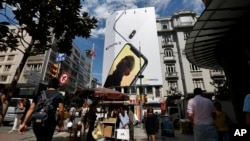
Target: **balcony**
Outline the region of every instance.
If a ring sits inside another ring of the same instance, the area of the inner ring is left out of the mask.
[[[162,48],[166,48],[170,47],[173,48],[174,46],[173,42],[170,41],[168,42],[163,41],[162,44]]]
[[[178,80],[178,73],[176,72],[168,73],[167,71],[165,74],[165,79],[168,80]]]
[[[175,57],[173,56],[164,56],[163,59],[164,59],[164,63],[176,63]]]
[[[192,78],[194,78],[198,79],[203,78],[203,76],[202,71],[191,71]]]
[[[211,79],[216,80],[221,79],[225,79],[225,76],[224,71],[220,70],[212,70],[211,69],[210,74]]]

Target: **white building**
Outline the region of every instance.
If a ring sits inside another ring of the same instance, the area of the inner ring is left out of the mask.
[[[212,70],[204,69],[198,67],[190,63],[187,59],[184,52],[185,48],[186,40],[196,21],[198,17],[195,13],[191,11],[187,11],[183,10],[175,13],[170,17],[162,17],[156,19],[157,25],[158,38],[160,46],[159,45],[161,51],[160,55],[161,57],[163,77],[165,81],[163,81],[163,95],[166,96],[178,93],[185,95],[192,94],[194,88],[199,87],[203,89],[207,94],[213,94],[215,88],[210,83],[215,79],[224,79],[224,73],[221,71]]]

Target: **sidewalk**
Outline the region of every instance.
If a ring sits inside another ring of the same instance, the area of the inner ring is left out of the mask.
[[[8,131],[12,128],[8,126],[9,127],[0,127],[0,141],[36,141],[36,139],[31,128],[26,132],[22,135],[16,132],[14,133],[8,133]],[[177,130],[175,130],[175,137],[170,137],[162,136],[159,134],[156,135],[156,140],[159,141],[193,141],[193,135],[185,134],[179,134],[181,133]],[[144,129],[136,127],[134,129],[134,139],[137,141],[147,141],[147,136]],[[69,141],[69,134],[66,130],[62,132],[55,132],[54,136],[53,137],[53,141]],[[80,141],[87,141],[86,139],[86,135],[84,136],[82,136],[82,140]]]

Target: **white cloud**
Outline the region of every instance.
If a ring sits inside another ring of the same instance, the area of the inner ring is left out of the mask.
[[[191,9],[195,11],[196,12],[200,13],[203,11],[204,7],[202,0],[191,0],[193,1],[187,0],[183,0],[179,1],[173,0],[85,0],[83,3],[83,7],[81,11],[85,11],[87,12],[92,16],[96,17],[98,21],[98,29],[93,30],[92,33],[92,37],[99,37],[104,35],[105,29],[105,23],[107,18],[114,12],[119,10],[135,8],[148,7],[155,7],[155,9],[157,17],[162,16],[171,16],[169,15],[163,15],[166,14],[170,14],[173,12],[178,12],[176,11],[170,11],[178,9],[181,10],[181,8],[186,9]],[[172,4],[170,8],[169,6],[172,2],[174,5]]]

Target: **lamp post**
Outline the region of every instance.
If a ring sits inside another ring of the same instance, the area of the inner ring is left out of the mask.
[[[144,78],[144,77],[141,73],[141,71],[138,77],[140,80],[139,92],[140,98],[140,114],[141,112],[140,120],[141,122],[143,118],[142,116],[143,114],[143,109],[142,105],[143,107],[142,101],[142,97],[143,99],[142,94],[142,78]],[[141,70],[141,48],[139,44],[139,53],[140,57],[139,55],[140,58],[139,62],[140,68]],[[141,124],[141,128],[143,128],[143,126],[142,121]]]
[[[92,82],[93,76],[92,75],[93,63],[95,54],[94,49],[95,45],[94,47],[94,42],[92,48],[92,49],[89,53],[89,57],[92,57],[90,58],[91,60],[90,69],[90,73],[89,84],[89,88],[92,88]]]

